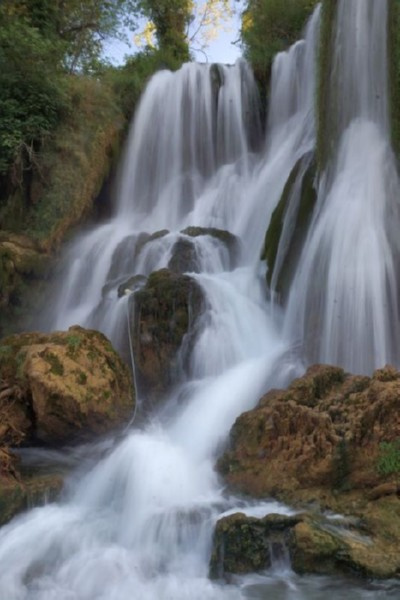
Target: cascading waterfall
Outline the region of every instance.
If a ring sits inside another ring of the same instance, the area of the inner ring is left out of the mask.
[[[400,335],[398,320],[398,282],[399,248],[396,230],[400,221],[398,196],[399,184],[394,158],[389,141],[387,40],[386,35],[388,12],[387,1],[361,0],[341,0],[338,4],[333,52],[333,68],[329,90],[330,96],[327,108],[337,144],[330,149],[332,156],[319,183],[317,204],[309,234],[291,291],[286,319],[287,330],[305,349],[308,361],[338,364],[353,372],[366,373],[387,363],[398,364]]]
[[[67,250],[65,275],[50,328],[63,328],[76,323],[104,331],[121,350],[126,342],[127,297],[118,297],[118,288],[135,275],[145,276],[169,264],[176,241],[189,239],[185,229],[192,225],[228,230],[241,241],[241,251],[233,261],[219,241],[206,234],[193,240],[196,270],[192,275],[205,293],[205,306],[186,378],[175,391],[181,402],[173,398],[139,430],[131,430],[112,446],[97,465],[73,478],[61,502],[32,510],[0,529],[0,597],[9,600],[215,600],[264,597],[295,599],[321,598],[325,591],[315,583],[300,582],[282,565],[252,582],[255,596],[240,579],[235,586],[214,584],[207,578],[212,531],[217,517],[241,504],[241,510],[256,510],[235,498],[227,497],[214,470],[214,461],[237,415],[253,406],[268,387],[283,385],[302,368],[289,350],[299,340],[313,360],[328,360],[366,371],[393,356],[391,346],[398,336],[394,325],[388,332],[388,321],[397,312],[395,265],[390,221],[397,216],[393,193],[398,183],[387,136],[387,81],[372,78],[371,69],[386,71],[384,31],[385,0],[340,0],[338,9],[334,81],[343,88],[343,122],[339,147],[319,185],[317,206],[285,312],[269,306],[258,258],[266,227],[295,165],[315,152],[315,67],[321,8],[316,10],[301,41],[275,59],[266,144],[262,147],[256,91],[249,67],[242,61],[231,67],[186,64],[177,74],[161,72],[151,80],[137,111],[123,165],[116,212],[111,221],[82,234]],[[283,227],[282,253],[290,240],[297,204],[295,198]],[[361,50],[350,61],[346,48],[356,26]],[[263,503],[257,514],[289,510],[274,503]],[[356,109],[354,80],[362,78],[360,104]],[[365,99],[378,84],[382,101]],[[353,590],[352,598],[370,598]],[[287,335],[280,331],[283,316]],[[314,337],[313,320],[319,333]]]

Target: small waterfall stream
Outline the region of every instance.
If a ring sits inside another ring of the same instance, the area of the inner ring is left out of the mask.
[[[134,275],[146,275],[169,264],[176,241],[189,238],[184,230],[191,225],[224,229],[237,236],[241,249],[233,262],[223,246],[208,234],[195,239],[196,272],[191,274],[203,290],[206,300],[197,342],[191,356],[188,375],[175,392],[185,401],[160,408],[140,429],[128,431],[95,466],[74,476],[61,502],[32,510],[0,529],[0,599],[9,600],[225,600],[265,598],[295,600],[343,597],[361,599],[388,597],[384,588],[370,590],[326,578],[298,578],[279,558],[270,572],[221,584],[208,580],[208,564],[213,528],[218,516],[239,507],[260,514],[291,511],[271,501],[257,507],[226,495],[213,465],[237,415],[253,407],[266,389],[284,385],[310,360],[331,361],[362,372],[393,358],[398,334],[392,315],[398,315],[395,266],[397,258],[391,225],[398,218],[395,198],[398,182],[387,133],[387,82],[372,78],[371,69],[386,73],[385,31],[379,32],[386,13],[386,0],[339,0],[334,78],[343,86],[343,121],[338,149],[331,168],[320,178],[316,208],[286,307],[270,306],[259,256],[266,228],[295,164],[315,151],[315,68],[321,9],[315,11],[303,39],[274,61],[266,142],[262,141],[257,93],[251,72],[245,61],[230,67],[189,64],[176,73],[160,72],[152,78],[135,115],[123,164],[115,215],[110,221],[82,234],[69,248],[65,258],[66,269],[51,319],[51,330],[77,324],[102,330],[120,350],[127,344],[127,297],[118,298],[118,288]],[[346,44],[354,35],[355,26],[361,49],[349,63]],[[365,102],[378,85],[382,101]],[[294,229],[287,223],[282,234],[286,245]],[[371,80],[363,81],[360,62],[364,64]],[[362,78],[362,93],[353,83]],[[371,37],[382,45],[367,43]],[[314,319],[320,334],[314,335]]]

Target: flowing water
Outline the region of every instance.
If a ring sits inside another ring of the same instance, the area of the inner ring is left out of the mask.
[[[315,151],[315,67],[321,9],[315,11],[303,39],[276,58],[273,68],[266,142],[262,141],[257,92],[249,67],[242,60],[233,67],[186,64],[178,73],[160,72],[151,80],[135,115],[122,168],[115,213],[111,221],[83,233],[67,250],[61,290],[54,305],[51,328],[65,328],[74,323],[103,330],[122,352],[126,348],[129,296],[118,297],[118,288],[135,275],[146,275],[171,263],[177,242],[190,240],[194,249],[194,276],[207,299],[188,367],[174,397],[139,428],[130,429],[119,439],[105,441],[93,448],[71,450],[69,462],[82,464],[68,480],[62,501],[29,511],[0,530],[0,598],[6,600],[225,600],[266,598],[276,600],[338,598],[360,599],[398,597],[399,590],[388,583],[360,586],[356,582],[294,575],[287,561],[277,556],[269,573],[233,579],[229,585],[209,581],[208,566],[214,524],[220,515],[239,509],[259,516],[271,512],[290,513],[290,509],[272,502],[255,505],[227,495],[213,467],[236,416],[253,406],[268,387],[285,385],[311,359],[328,360],[365,371],[392,357],[397,334],[395,326],[387,327],[397,309],[395,263],[390,227],[397,210],[394,200],[397,178],[387,134],[386,81],[385,29],[379,31],[387,10],[384,0],[342,0],[339,4],[334,78],[343,89],[340,139],[332,167],[321,177],[316,210],[286,309],[269,304],[259,254],[267,225],[295,163]],[[238,238],[240,250],[232,257],[223,243],[209,234],[192,238],[183,230],[190,225],[226,229]],[[283,229],[283,243],[287,245],[293,232],[290,213]],[[360,52],[347,48],[357,30]],[[318,321],[319,337],[311,333],[310,317]],[[366,102],[378,85],[381,101]],[[44,460],[58,462],[58,458],[44,452]],[[377,70],[381,79],[373,79],[372,69]],[[378,41],[370,50],[369,37]],[[360,78],[361,92],[353,85]]]

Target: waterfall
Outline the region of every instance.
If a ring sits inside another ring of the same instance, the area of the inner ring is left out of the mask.
[[[353,372],[370,373],[373,369],[386,363],[398,364],[400,335],[398,320],[398,282],[399,249],[397,230],[400,220],[398,196],[399,182],[388,133],[387,28],[387,2],[370,0],[341,0],[338,4],[335,27],[333,63],[327,110],[333,111],[329,117],[337,142],[330,160],[319,182],[317,204],[307,241],[302,254],[290,295],[286,317],[286,329],[304,348],[308,361],[338,364]]]
[[[9,600],[229,600],[255,597],[240,584],[222,585],[208,580],[208,566],[213,528],[218,517],[250,503],[227,495],[213,467],[236,416],[253,407],[268,388],[285,385],[310,361],[330,361],[363,373],[396,358],[395,347],[399,347],[397,326],[397,174],[388,139],[386,28],[387,6],[386,0],[339,0],[334,41],[334,69],[330,84],[338,99],[334,113],[340,137],[329,165],[316,182],[317,202],[285,307],[270,303],[259,258],[265,231],[297,164],[300,183],[316,149],[315,113],[316,59],[321,12],[318,6],[301,41],[276,57],[273,67],[266,140],[262,141],[257,91],[250,68],[243,60],[232,67],[189,64],[176,73],[160,72],[148,83],[131,129],[121,171],[115,213],[110,221],[81,233],[68,247],[60,290],[46,321],[50,329],[64,328],[76,323],[104,331],[121,351],[127,342],[127,297],[118,295],[118,289],[135,275],[145,276],[170,264],[176,242],[188,240],[187,226],[225,229],[238,238],[241,250],[232,261],[223,246],[209,234],[193,239],[196,267],[191,274],[206,298],[197,336],[186,374],[169,399],[142,424],[113,441],[98,464],[73,476],[61,501],[27,512],[0,529],[0,597]],[[299,585],[281,564],[274,565],[279,574],[262,574],[256,583],[274,587],[271,597],[307,598],[306,577]],[[299,184],[289,196],[275,268],[283,264],[293,233],[302,193]],[[289,510],[275,503],[263,503],[261,507],[246,507],[256,515]],[[327,596],[314,581],[313,598]]]

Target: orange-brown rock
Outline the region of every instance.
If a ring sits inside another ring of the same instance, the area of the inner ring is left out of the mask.
[[[73,326],[66,332],[56,332],[51,334],[31,333],[12,336],[2,341],[0,348],[0,407],[3,418],[0,428],[4,436],[4,443],[19,443],[32,440],[53,445],[89,438],[109,431],[125,422],[132,413],[134,405],[131,378],[127,368],[113,349],[110,343],[102,334]]]
[[[266,394],[255,409],[239,416],[231,432],[231,447],[219,462],[220,468],[232,486],[258,496],[322,487],[332,491],[348,488],[372,488],[386,481],[385,476],[376,468],[382,442],[392,442],[400,438],[400,380],[398,372],[390,367],[377,371],[372,378],[346,375],[341,368],[318,365],[309,369],[305,376],[294,381],[287,390],[274,390]]]
[[[310,572],[324,573],[353,570],[360,574],[376,577],[399,577],[400,570],[400,373],[390,366],[377,370],[372,377],[347,375],[340,368],[318,365],[309,369],[305,376],[294,381],[287,390],[272,390],[263,397],[256,408],[241,415],[232,428],[230,448],[218,462],[219,469],[233,489],[255,496],[274,496],[304,510],[326,509],[352,517],[343,527],[339,521],[327,522],[322,516],[305,518],[291,528],[288,540],[293,568],[300,573]]]

